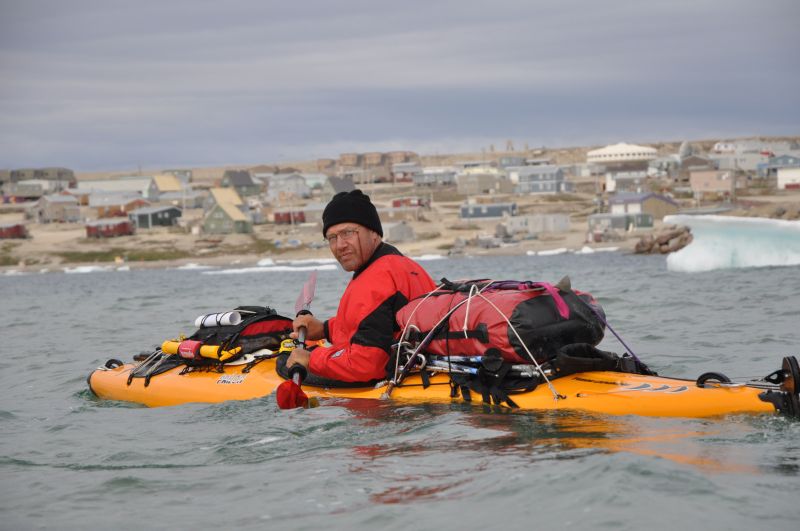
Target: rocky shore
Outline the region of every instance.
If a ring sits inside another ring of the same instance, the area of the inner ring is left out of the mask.
[[[642,236],[636,244],[633,251],[637,254],[666,254],[680,250],[690,244],[693,240],[690,227],[685,226],[669,226],[664,228],[659,232]]]

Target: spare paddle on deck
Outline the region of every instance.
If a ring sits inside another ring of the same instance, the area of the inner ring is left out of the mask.
[[[318,406],[317,400],[310,400],[300,387],[307,374],[307,369],[298,363],[289,368],[289,379],[280,384],[276,390],[276,400],[280,409],[295,409],[301,407],[306,408]],[[296,302],[295,308],[297,315],[310,313],[308,309],[313,299],[316,282],[316,270],[314,270],[305,284]],[[305,349],[306,327],[302,326],[298,328],[297,342],[299,347]]]

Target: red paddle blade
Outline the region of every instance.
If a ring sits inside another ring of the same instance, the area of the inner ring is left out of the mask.
[[[317,271],[313,270],[305,284],[303,286],[301,293],[298,298],[295,305],[295,313],[298,313],[302,310],[307,310],[314,298],[317,275]]]
[[[277,387],[276,392],[276,397],[277,403],[280,409],[295,409],[300,407],[307,408],[309,407],[309,399],[298,384],[291,380],[286,380]]]

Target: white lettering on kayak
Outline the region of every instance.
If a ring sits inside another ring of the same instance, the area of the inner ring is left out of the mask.
[[[245,380],[246,376],[245,374],[222,374],[218,379],[216,383],[219,384],[241,384]]]

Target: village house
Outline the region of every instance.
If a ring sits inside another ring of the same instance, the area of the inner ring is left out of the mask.
[[[645,187],[648,176],[646,170],[626,171],[614,170],[606,172],[605,176],[604,191],[611,193],[642,193]]]
[[[363,154],[355,153],[346,153],[340,154],[337,171],[337,176],[350,179],[361,184],[379,182],[388,182],[390,173],[390,158],[382,153],[375,152]],[[404,162],[402,159],[395,162]]]
[[[76,198],[66,193],[62,193],[43,196],[28,210],[27,215],[40,223],[61,222],[78,222],[81,218],[80,211],[80,207]]]
[[[565,179],[564,172],[560,167],[553,165],[537,165],[533,166],[518,166],[506,168],[509,178],[515,185],[514,192],[521,194],[553,194],[571,191],[571,186]]]
[[[498,163],[499,167],[507,169],[509,168],[525,166],[525,157],[519,156],[506,156],[499,158]]]
[[[676,183],[683,184],[689,183],[691,174],[694,171],[714,170],[716,167],[714,163],[710,158],[694,154],[693,154],[681,159],[674,180]]]
[[[13,202],[17,202],[34,201],[45,195],[56,193],[61,190],[59,190],[56,182],[42,179],[30,179],[7,184],[6,189],[6,195],[10,197]]]
[[[291,225],[305,223],[321,223],[322,218],[322,214],[327,203],[316,202],[310,203],[303,206],[290,206],[276,207],[273,212],[273,217],[275,225]]]
[[[733,171],[727,170],[700,170],[691,172],[690,177],[690,184],[692,192],[697,199],[703,199],[708,196],[715,196],[730,197],[735,193],[736,177]]]
[[[414,182],[415,186],[426,187],[430,187],[451,186],[456,184],[456,179],[457,171],[455,167],[449,166],[444,166],[440,167],[424,167],[421,173],[412,178]]]
[[[95,192],[116,193],[127,193],[136,194],[147,199],[152,183],[152,177],[132,176],[123,176],[118,178],[87,181],[80,181],[77,186],[73,194],[78,195],[86,195],[87,201],[90,194]]]
[[[135,234],[135,227],[133,222],[128,218],[110,218],[86,222],[86,238],[106,238],[130,235]]]
[[[226,170],[220,182],[220,187],[227,188],[234,188],[241,197],[260,195],[261,191],[261,186],[254,181],[249,171],[245,170]]]
[[[463,195],[474,195],[494,193],[511,193],[514,188],[513,183],[509,180],[504,171],[496,168],[488,167],[471,167],[465,169],[456,176],[457,189],[457,193]]]
[[[506,202],[502,203],[486,203],[482,204],[476,203],[465,203],[461,205],[459,215],[461,219],[496,219],[505,216],[513,216],[517,215],[517,204],[512,202]]]
[[[417,176],[421,175],[422,171],[422,168],[419,162],[400,162],[392,165],[391,170],[391,176],[394,181],[404,182],[411,181],[413,182]]]
[[[161,173],[175,176],[179,181],[184,188],[189,187],[193,180],[193,171],[190,169],[170,169],[164,170]]]
[[[618,214],[606,213],[588,215],[587,219],[589,234],[588,241],[599,242],[614,239],[622,232],[629,232],[641,228],[653,228],[653,216],[646,213],[622,213]]]
[[[21,222],[13,222],[9,223],[0,223],[0,239],[23,239],[28,237],[28,232],[25,224]]]
[[[218,203],[208,211],[203,220],[202,227],[204,233],[213,234],[253,233],[253,226],[252,221],[233,205],[228,203]]]
[[[152,176],[152,177],[145,197],[151,201],[160,201],[163,194],[173,193],[173,194],[182,192],[183,188],[179,179],[173,175],[162,174]]]
[[[608,202],[611,214],[628,214],[647,213],[653,216],[654,219],[663,219],[664,216],[677,213],[679,206],[677,202],[670,198],[656,193],[644,193],[632,194],[622,193],[610,197]]]
[[[396,223],[383,223],[384,241],[391,243],[397,243],[410,242],[415,240],[415,233],[412,227],[405,222],[400,222]]]
[[[159,195],[171,192],[179,192],[183,190],[183,186],[178,178],[173,175],[163,173],[158,175],[153,175],[153,181],[158,191]]]
[[[267,196],[271,202],[282,202],[311,197],[311,191],[304,178],[300,173],[294,172],[286,174],[276,174],[270,179],[269,190]]]
[[[247,201],[240,197],[233,188],[211,188],[205,200],[203,207],[206,213],[219,204],[229,204],[241,211],[254,224],[260,224],[265,222],[264,208],[256,197],[247,197]]]
[[[785,167],[777,170],[777,188],[783,190],[795,190],[800,189],[800,167]]]
[[[6,194],[6,186],[10,184],[11,182],[10,170],[0,169],[0,193]]]
[[[766,164],[759,165],[758,171],[760,176],[767,177],[776,177],[780,169],[785,168],[800,168],[800,156],[788,155],[779,155],[781,156],[771,157]]]
[[[246,205],[234,188],[223,188],[217,187],[210,189],[203,206],[204,210],[209,210],[217,204],[224,203],[228,203],[238,207]]]
[[[353,178],[344,177],[330,176],[322,188],[320,195],[321,199],[326,202],[330,201],[337,193],[354,191],[356,188]]]
[[[757,176],[759,167],[764,167],[769,161],[771,155],[767,152],[754,152],[743,152],[716,154],[711,154],[709,158],[712,160],[715,168],[724,171],[730,170],[748,172]]]
[[[302,175],[305,180],[307,186],[312,190],[320,190],[323,188],[329,177],[328,174],[320,173],[302,173]]]
[[[566,232],[570,230],[570,217],[566,214],[557,214],[539,214],[519,216],[504,216],[502,222],[497,225],[496,230],[496,236],[503,238],[510,237],[518,234],[529,235],[537,235],[544,232],[549,233],[555,233]]]
[[[393,222],[408,221],[419,221],[423,219],[423,209],[418,206],[402,205],[398,206],[381,207],[377,208],[380,218]]]
[[[98,218],[110,218],[122,216],[127,216],[128,213],[139,208],[150,206],[148,201],[134,194],[121,194],[96,192],[88,195],[88,207],[95,209]]]
[[[595,175],[605,175],[604,189],[608,192],[622,191],[635,192],[642,192],[643,183],[647,180],[649,164],[657,158],[657,150],[647,146],[634,145],[625,143],[620,143],[587,152],[587,162],[592,168],[591,172]]]
[[[60,191],[76,187],[77,181],[73,171],[69,169],[60,167],[50,167],[46,168],[36,168],[14,169],[9,172],[10,182],[17,182],[27,180],[45,180],[54,182],[53,191]]]
[[[208,195],[205,191],[195,190],[184,188],[178,192],[166,192],[159,195],[158,203],[163,204],[167,204],[179,207],[183,209],[202,208]]]
[[[160,226],[171,226],[176,225],[178,220],[181,216],[182,212],[180,208],[173,206],[154,206],[141,208],[131,211],[128,215],[135,225],[137,229],[148,229]]]

